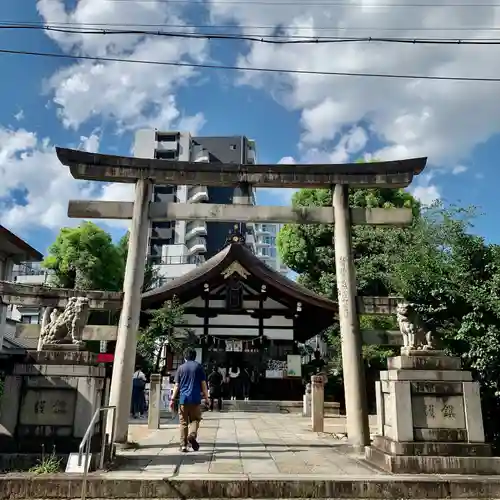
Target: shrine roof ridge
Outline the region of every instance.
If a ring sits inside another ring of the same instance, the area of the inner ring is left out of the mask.
[[[233,243],[228,245],[217,254],[191,271],[170,281],[164,285],[144,293],[142,297],[143,306],[148,306],[153,303],[158,303],[179,295],[191,288],[197,287],[209,281],[215,276],[220,275],[224,269],[234,262],[238,262],[252,275],[261,280],[269,286],[275,288],[281,293],[294,297],[294,299],[329,312],[335,316],[338,311],[338,304],[331,300],[314,292],[277,272],[259,259],[246,246],[239,243]]]
[[[180,185],[201,185],[236,186],[241,183],[248,183],[264,187],[323,187],[335,184],[346,184],[363,187],[407,187],[416,175],[420,174],[425,168],[427,161],[425,157],[392,161],[340,164],[257,164],[185,162],[111,155],[92,153],[71,149],[56,147],[57,156],[62,164],[69,167],[73,178],[87,180],[98,180],[106,182],[134,182],[140,179],[148,179],[160,183]]]

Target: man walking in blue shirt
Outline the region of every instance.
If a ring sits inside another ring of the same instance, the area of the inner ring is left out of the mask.
[[[197,436],[201,417],[201,394],[203,393],[206,403],[209,399],[205,374],[201,364],[195,361],[197,352],[193,349],[189,349],[185,354],[185,363],[178,368],[175,377],[175,384],[172,395],[170,406],[172,411],[175,404],[175,400],[179,397],[180,446],[181,452],[187,452],[187,444],[189,443],[194,451],[199,451],[199,444],[197,440]]]

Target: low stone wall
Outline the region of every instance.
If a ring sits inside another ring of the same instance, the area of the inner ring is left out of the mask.
[[[488,479],[455,476],[451,479],[427,476],[390,476],[355,480],[344,477],[331,477],[323,479],[292,476],[256,478],[241,476],[237,478],[224,477],[210,478],[206,476],[183,478],[178,476],[173,478],[152,477],[145,475],[143,479],[138,479],[136,474],[131,473],[129,477],[120,476],[115,478],[92,474],[88,476],[87,491],[87,499],[114,499],[243,498],[265,499],[286,498],[320,498],[385,500],[390,499],[461,499],[465,498],[484,499],[500,499],[500,478]],[[0,500],[58,499],[79,499],[81,494],[82,477],[61,474],[44,476],[9,474],[0,477]]]

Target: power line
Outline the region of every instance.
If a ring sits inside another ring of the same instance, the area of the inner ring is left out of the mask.
[[[154,65],[178,67],[187,67],[205,69],[232,70],[239,71],[284,74],[359,77],[418,80],[450,81],[473,82],[489,82],[500,83],[500,77],[496,78],[492,77],[469,77],[447,76],[418,75],[400,74],[391,74],[360,72],[344,72],[301,70],[268,68],[242,67],[227,65],[215,65],[196,63],[173,62],[148,60],[127,59],[112,57],[76,56],[63,54],[7,49],[0,49],[0,54],[8,54],[25,55],[77,60],[83,60],[103,62],[119,62],[137,64]]]
[[[166,23],[156,24],[124,23],[89,23],[51,22],[50,25],[57,27],[82,27],[97,28],[101,27],[154,28],[180,28],[203,29],[254,29],[273,30],[278,28],[285,30],[290,29],[294,31],[308,30],[321,31],[345,31],[349,30],[356,31],[385,31],[389,32],[410,31],[472,31],[476,32],[485,31],[500,31],[500,26],[464,27],[438,27],[434,28],[414,27],[401,27],[397,28],[391,27],[379,27],[367,26],[363,27],[311,26],[297,26],[255,25],[233,24],[212,25],[210,24],[170,24]],[[48,24],[38,21],[0,21],[0,25],[5,26],[30,25],[28,26],[42,27]]]
[[[0,29],[25,29],[72,34],[93,35],[121,35],[160,36],[174,38],[205,39],[214,40],[250,41],[250,42],[285,45],[290,44],[361,43],[365,42],[382,43],[416,44],[467,45],[500,45],[500,38],[463,38],[459,39],[443,38],[376,37],[345,37],[323,36],[277,35],[264,35],[215,33],[207,34],[203,33],[178,31],[174,32],[143,30],[125,30],[94,28],[63,28],[47,25],[43,26],[19,25],[0,26]]]
[[[320,7],[328,7],[369,8],[426,8],[431,7],[446,8],[453,7],[451,8],[461,7],[465,8],[490,7],[499,7],[500,3],[467,3],[448,3],[444,4],[428,3],[398,3],[376,4],[365,4],[363,1],[353,2],[306,2],[288,1],[244,0],[212,0],[208,1],[198,0],[104,0],[102,1],[117,2],[152,3],[175,4],[180,4],[201,5],[206,6],[222,4],[235,5],[256,5],[263,6],[267,5],[272,6],[281,6]]]

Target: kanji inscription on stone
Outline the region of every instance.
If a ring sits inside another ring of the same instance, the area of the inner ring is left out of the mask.
[[[434,404],[428,404],[430,405],[425,405],[425,409],[424,411],[426,416],[431,418],[435,418],[435,408]]]
[[[416,394],[412,396],[412,406],[413,426],[416,428],[434,428],[465,429],[465,414],[463,401],[463,397],[458,395],[448,396],[426,395]]]
[[[72,390],[28,388],[22,399],[20,411],[19,423],[22,425],[33,426],[73,426],[76,397],[76,393]]]
[[[455,416],[455,411],[453,405],[444,403],[441,411],[443,415],[444,419],[445,418],[455,419],[456,415]]]

